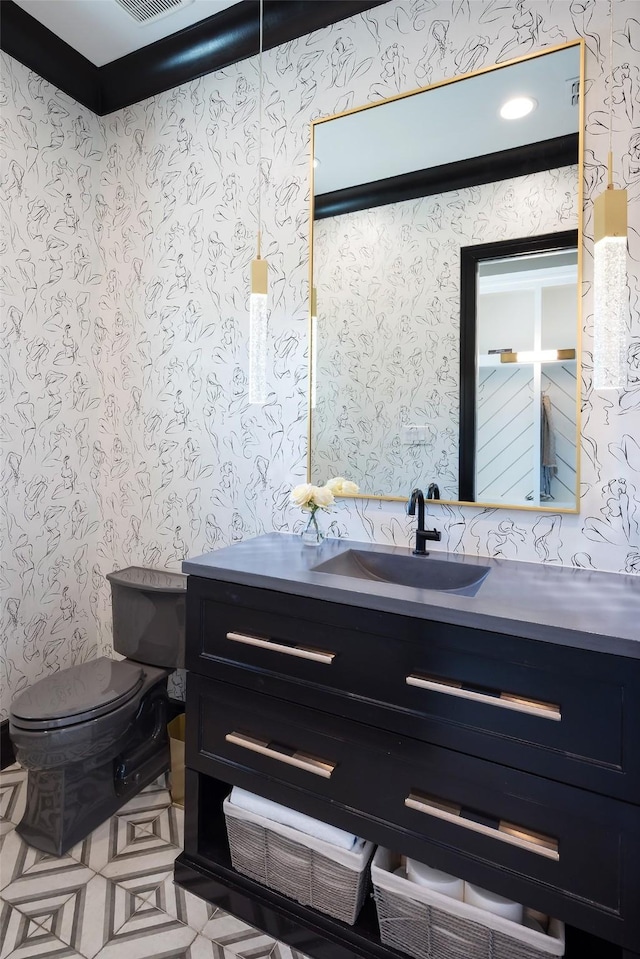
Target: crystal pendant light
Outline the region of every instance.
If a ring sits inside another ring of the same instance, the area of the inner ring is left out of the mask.
[[[258,186],[257,211],[258,217],[257,254],[251,265],[250,323],[249,340],[249,403],[254,404],[265,404],[267,397],[267,384],[266,375],[268,338],[267,340],[268,317],[267,301],[268,285],[268,264],[261,256],[261,228],[262,132],[262,97],[263,79],[262,64],[263,42],[263,0],[260,0],[259,27],[259,97],[258,168]]]
[[[311,362],[310,366],[311,388],[311,408],[315,410],[317,401],[317,364],[318,360],[317,337],[317,331],[318,327],[317,322],[317,289],[314,285],[311,290]]]
[[[258,237],[258,247],[257,256],[251,263],[250,326],[249,365],[249,403],[254,404],[265,404],[267,396],[266,368],[267,362],[267,336],[268,316],[267,303],[268,281],[268,262],[260,257],[260,241]]]
[[[609,127],[608,180],[607,190],[594,201],[594,356],[593,385],[595,390],[622,389],[626,384],[627,272],[627,191],[613,188],[612,155],[613,66],[613,11],[610,1]]]
[[[608,189],[594,201],[594,390],[623,389],[626,385],[627,253],[627,191],[614,189],[610,179]]]

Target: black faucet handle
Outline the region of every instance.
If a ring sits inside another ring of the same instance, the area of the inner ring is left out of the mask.
[[[416,547],[413,551],[414,555],[425,556],[430,555],[426,549],[426,543],[429,541],[441,541],[441,533],[435,528],[431,530],[427,529],[418,529],[416,532]]]

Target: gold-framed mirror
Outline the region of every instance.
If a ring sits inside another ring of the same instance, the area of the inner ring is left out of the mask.
[[[577,512],[579,483],[580,286],[582,257],[584,40],[577,40],[311,123],[310,367],[308,481],[319,484],[338,474],[358,483],[361,497],[403,501],[416,485],[444,503]],[[517,379],[521,430],[489,428],[494,452],[497,435],[504,446],[488,472],[511,477],[508,483],[486,484],[486,423],[479,404],[494,386],[510,381],[511,390],[492,398],[494,415],[509,421]],[[509,240],[517,251],[477,259],[472,280],[463,271],[463,251]],[[529,114],[509,121],[500,117],[500,107],[515,97],[528,97],[534,106]],[[558,251],[554,235],[574,236],[573,249]],[[469,282],[479,294],[469,312]],[[553,392],[561,382],[562,407]]]

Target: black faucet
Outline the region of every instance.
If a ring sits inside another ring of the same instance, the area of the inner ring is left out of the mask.
[[[429,485],[426,498],[429,499],[440,500],[440,493],[438,485],[434,482]]]
[[[407,506],[407,514],[415,517],[416,507],[416,501],[418,506],[418,525],[416,531],[416,546],[413,552],[415,555],[426,556],[428,555],[425,545],[427,541],[441,541],[441,532],[435,529],[429,530],[425,529],[424,496],[422,490],[416,488],[411,493]]]

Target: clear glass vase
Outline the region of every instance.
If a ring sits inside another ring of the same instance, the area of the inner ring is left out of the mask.
[[[313,546],[317,546],[321,544],[325,538],[325,534],[322,528],[322,523],[319,509],[311,512],[310,512],[308,521],[301,533],[301,539],[304,545]]]

